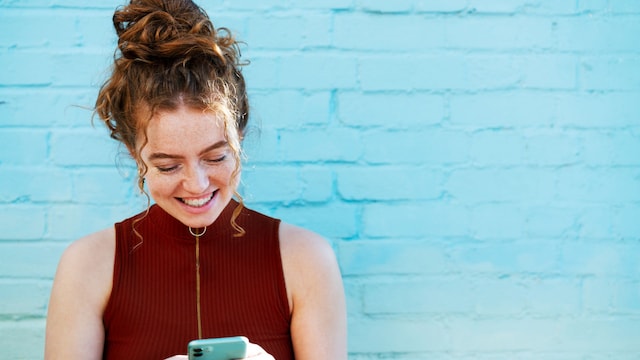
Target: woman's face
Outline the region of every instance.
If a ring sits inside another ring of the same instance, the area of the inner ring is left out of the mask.
[[[227,142],[223,120],[213,113],[187,107],[183,105],[176,110],[157,113],[148,123],[147,132],[147,141],[140,154],[148,169],[145,179],[151,196],[160,207],[184,224],[193,228],[198,228],[207,226],[214,222],[232,198],[238,181],[233,175],[237,163],[232,150]],[[142,144],[143,140],[137,142]]]

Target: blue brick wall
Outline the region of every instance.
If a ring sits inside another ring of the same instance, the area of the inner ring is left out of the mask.
[[[242,53],[253,63],[245,70],[253,108],[252,130],[245,144],[248,157],[241,190],[250,206],[319,232],[333,241],[344,277],[348,301],[350,359],[383,359],[551,359],[638,359],[640,349],[640,2],[633,0],[417,0],[375,1],[371,0],[243,1],[220,0],[202,3],[217,25],[231,27],[246,44]],[[135,171],[121,148],[108,139],[105,129],[91,126],[91,113],[81,107],[91,106],[110,61],[115,41],[109,20],[118,0],[0,1],[0,353],[15,359],[41,359],[48,294],[60,252],[71,241],[134,213],[145,206],[134,185]]]

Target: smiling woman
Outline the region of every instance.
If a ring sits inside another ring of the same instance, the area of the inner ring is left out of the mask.
[[[221,121],[214,114],[181,106],[176,111],[160,114],[149,122],[147,129],[147,143],[140,152],[140,157],[147,166],[146,181],[150,194],[158,205],[185,225],[195,228],[205,227],[213,222],[227,205],[234,194],[238,181],[238,176],[233,172],[238,166],[235,157],[230,154],[231,150],[228,144]]]
[[[346,311],[341,277],[331,246],[318,235],[246,208],[237,190],[240,175],[241,143],[250,112],[235,39],[225,29],[215,29],[204,11],[189,0],[135,0],[115,12],[113,20],[119,39],[112,75],[101,88],[95,110],[111,132],[111,137],[123,143],[137,164],[140,189],[156,202],[144,212],[74,242],[62,255],[52,290],[47,323],[45,358],[50,359],[145,359],[186,358],[187,343],[195,339],[245,335],[250,341],[247,356],[253,359],[305,360],[346,359]]]

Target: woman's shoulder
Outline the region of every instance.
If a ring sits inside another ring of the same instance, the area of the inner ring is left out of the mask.
[[[298,256],[312,256],[316,255],[321,256],[333,256],[333,250],[329,242],[322,236],[314,232],[304,228],[281,221],[279,230],[280,234],[281,248]]]
[[[97,286],[110,284],[113,268],[115,249],[115,231],[113,226],[88,235],[74,241],[67,247],[63,253],[58,266],[58,273],[66,277],[70,277],[80,280],[88,278]]]
[[[306,282],[309,277],[315,277],[320,274],[336,273],[338,268],[337,263],[337,259],[332,246],[327,239],[316,233],[307,229],[284,222],[280,222],[280,244],[283,267],[288,280],[293,284],[302,284]]]
[[[72,242],[66,249],[63,254],[63,259],[67,258],[67,259],[75,261],[86,261],[91,262],[103,260],[110,257],[112,258],[115,250],[115,232],[114,227],[110,227],[85,236]]]

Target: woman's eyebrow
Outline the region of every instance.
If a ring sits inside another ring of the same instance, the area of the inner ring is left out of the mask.
[[[179,155],[169,154],[161,152],[152,153],[149,157],[150,161],[162,159],[183,159],[185,156]],[[209,146],[201,151],[198,155],[202,155],[210,151],[218,149],[224,147],[229,143],[225,140],[221,140]]]

